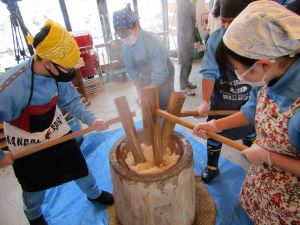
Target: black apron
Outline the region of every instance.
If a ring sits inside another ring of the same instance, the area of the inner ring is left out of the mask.
[[[88,175],[88,170],[86,162],[75,139],[62,143],[25,157],[15,160],[13,164],[13,168],[16,176],[23,190],[29,192],[34,192],[44,190],[64,183],[76,179],[83,177]],[[52,99],[47,105],[37,106],[30,105],[33,92],[34,80],[34,76],[32,72],[31,94],[26,108],[22,112],[19,118],[13,121],[9,122],[12,125],[31,133],[40,132],[46,129],[50,126],[54,116],[58,99],[58,96]],[[40,114],[36,112],[40,110]]]
[[[211,110],[240,110],[241,106],[245,104],[248,100],[250,95],[251,89],[252,89],[250,85],[241,82],[234,73],[233,69],[228,70],[226,75],[222,74],[219,80],[215,80],[215,84],[211,100]],[[236,140],[246,137],[248,135],[255,133],[255,129],[253,125],[249,125],[243,127],[235,128],[228,130],[226,130],[219,134],[231,139]],[[208,116],[207,121],[214,119],[219,119],[224,117],[227,115],[217,115],[215,116]]]

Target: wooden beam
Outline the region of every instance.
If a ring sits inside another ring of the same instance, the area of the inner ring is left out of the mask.
[[[127,100],[125,96],[120,96],[122,97],[119,97],[114,100],[118,111],[119,116],[123,126],[124,130],[125,131],[129,146],[131,150],[136,164],[145,162],[145,160],[141,147],[140,143],[138,139],[136,130],[131,116],[130,115],[130,111],[129,106]]]
[[[183,105],[185,100],[185,95],[181,92],[172,92],[169,100],[167,108],[167,112],[179,116]],[[169,120],[164,120],[162,128],[162,149],[165,150],[170,142],[174,127],[177,124]]]
[[[15,152],[12,152],[12,156],[13,160],[15,160],[26,156],[37,152],[48,148],[53,146],[67,141],[83,135],[93,131],[95,130],[90,127],[87,128],[61,137],[51,140],[29,147],[19,150]],[[120,118],[118,117],[116,117],[106,121],[108,125],[111,125],[115,123],[120,122]],[[130,115],[135,116],[135,114],[133,111]]]
[[[153,136],[153,132],[156,116],[155,111],[157,107],[157,94],[158,88],[156,87],[152,87],[148,86],[150,87],[143,87],[141,90],[141,106],[143,123],[144,135],[144,142],[147,146],[152,145]]]
[[[161,162],[162,162],[161,143],[161,129],[159,120],[160,118],[155,114],[156,109],[159,109],[159,104],[158,87],[156,86],[150,86],[148,87],[143,87],[141,90],[141,105],[143,121],[144,135],[144,143],[149,146],[152,145],[153,150],[154,162],[155,166],[160,166]]]
[[[209,137],[215,140],[223,143],[229,146],[238,150],[242,151],[248,148],[248,147],[235,141],[218,134],[214,133],[210,131],[207,131],[206,133],[208,137]],[[190,123],[186,121],[181,118],[171,114],[163,110],[157,109],[156,111],[157,115],[161,116],[162,117],[167,120],[174,122],[172,123],[177,123],[185,127],[192,129],[194,129],[195,125]]]
[[[209,112],[208,110],[208,115],[231,115],[237,112],[240,112],[237,110],[210,110]],[[198,114],[197,110],[182,110],[180,114],[181,117],[196,116],[198,116]]]

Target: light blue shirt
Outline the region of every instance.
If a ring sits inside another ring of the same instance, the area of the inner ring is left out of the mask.
[[[31,87],[31,78],[32,72],[30,67],[31,59],[30,59],[7,71],[7,72],[0,76],[0,121],[9,121],[17,119],[20,115],[22,111],[27,105],[30,97]],[[96,118],[92,112],[90,112],[80,100],[80,96],[76,89],[70,86],[70,83],[58,82],[58,89],[54,79],[35,74],[34,77],[34,84],[33,93],[30,105],[47,105],[55,96],[59,95],[59,100],[58,104],[59,108],[63,108],[75,117],[79,119],[86,124],[91,125]]]
[[[207,48],[201,65],[199,73],[203,75],[203,79],[208,80],[216,80],[220,78],[220,73],[219,69],[218,64],[216,61],[215,56],[216,49],[225,32],[225,29],[221,27],[219,29],[212,33],[208,40],[206,48]]]
[[[282,77],[273,85],[267,89],[267,96],[271,99],[277,104],[281,111],[287,111],[291,105],[296,99],[300,98],[300,56],[296,61],[288,70],[283,77]],[[290,141],[294,148],[300,151],[300,108],[295,111],[295,113],[290,119],[288,123],[288,134]],[[242,106],[241,110],[251,123],[254,124],[254,122],[256,111],[256,101],[259,89],[258,87],[253,89],[249,99],[246,104]]]
[[[0,75],[0,121],[11,121],[17,119],[20,115],[22,111],[27,105],[30,97],[31,87],[31,78],[32,74],[31,67],[31,58],[12,68],[2,75]],[[34,87],[30,105],[47,105],[55,96],[59,95],[59,99],[58,104],[59,108],[63,108],[72,115],[90,126],[96,119],[95,115],[85,107],[85,106],[80,100],[80,96],[76,89],[70,86],[70,83],[58,82],[58,89],[54,79],[36,74],[34,76]],[[0,160],[4,153],[0,151]]]
[[[153,33],[141,30],[140,29],[136,42],[133,46],[126,43],[123,44],[124,55],[125,67],[128,73],[133,80],[139,81],[143,72],[150,72],[151,74],[151,84],[158,86],[162,84],[167,80],[169,76],[168,65],[168,52],[161,39],[159,36]],[[152,66],[151,71],[147,70]]]

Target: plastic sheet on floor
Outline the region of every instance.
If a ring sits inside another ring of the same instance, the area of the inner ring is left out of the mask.
[[[98,203],[92,203],[88,201],[84,193],[76,186],[75,182],[70,182],[48,190],[46,196],[45,203],[43,206],[43,212],[47,220],[49,225],[108,225],[108,217],[104,206]],[[214,200],[217,208],[217,216],[215,225],[237,225],[252,224],[248,217],[239,204],[239,193],[246,172],[238,165],[231,162],[225,158],[221,156],[219,165],[220,171],[220,175],[208,185],[206,185]],[[88,163],[91,170],[94,174],[103,189],[112,192],[112,187],[109,163],[109,153],[111,148],[115,141],[124,135],[124,131],[120,128],[112,131],[91,133],[85,136],[84,140],[81,146],[82,151]],[[176,130],[185,136],[190,142],[193,148],[194,156],[195,173],[199,175],[206,164],[206,146],[200,143],[181,129],[176,127]],[[142,122],[136,122],[137,129],[142,126]]]

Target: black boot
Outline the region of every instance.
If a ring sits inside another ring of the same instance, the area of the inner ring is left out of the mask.
[[[113,195],[108,192],[102,190],[102,192],[100,196],[95,199],[92,199],[88,198],[89,201],[94,202],[98,202],[105,205],[110,205],[114,203],[114,199]]]
[[[29,224],[32,225],[48,225],[48,224],[45,220],[43,215],[41,215],[41,216],[33,220],[29,220]]]
[[[248,135],[248,136],[243,138],[242,141],[243,144],[249,147],[253,144],[256,139],[256,134],[254,133],[255,134]]]
[[[206,183],[210,182],[212,180],[219,174],[218,163],[221,151],[222,144],[218,143],[213,145],[210,145],[208,140],[207,149],[207,155],[208,159],[206,168],[202,171],[201,176],[202,180]]]

